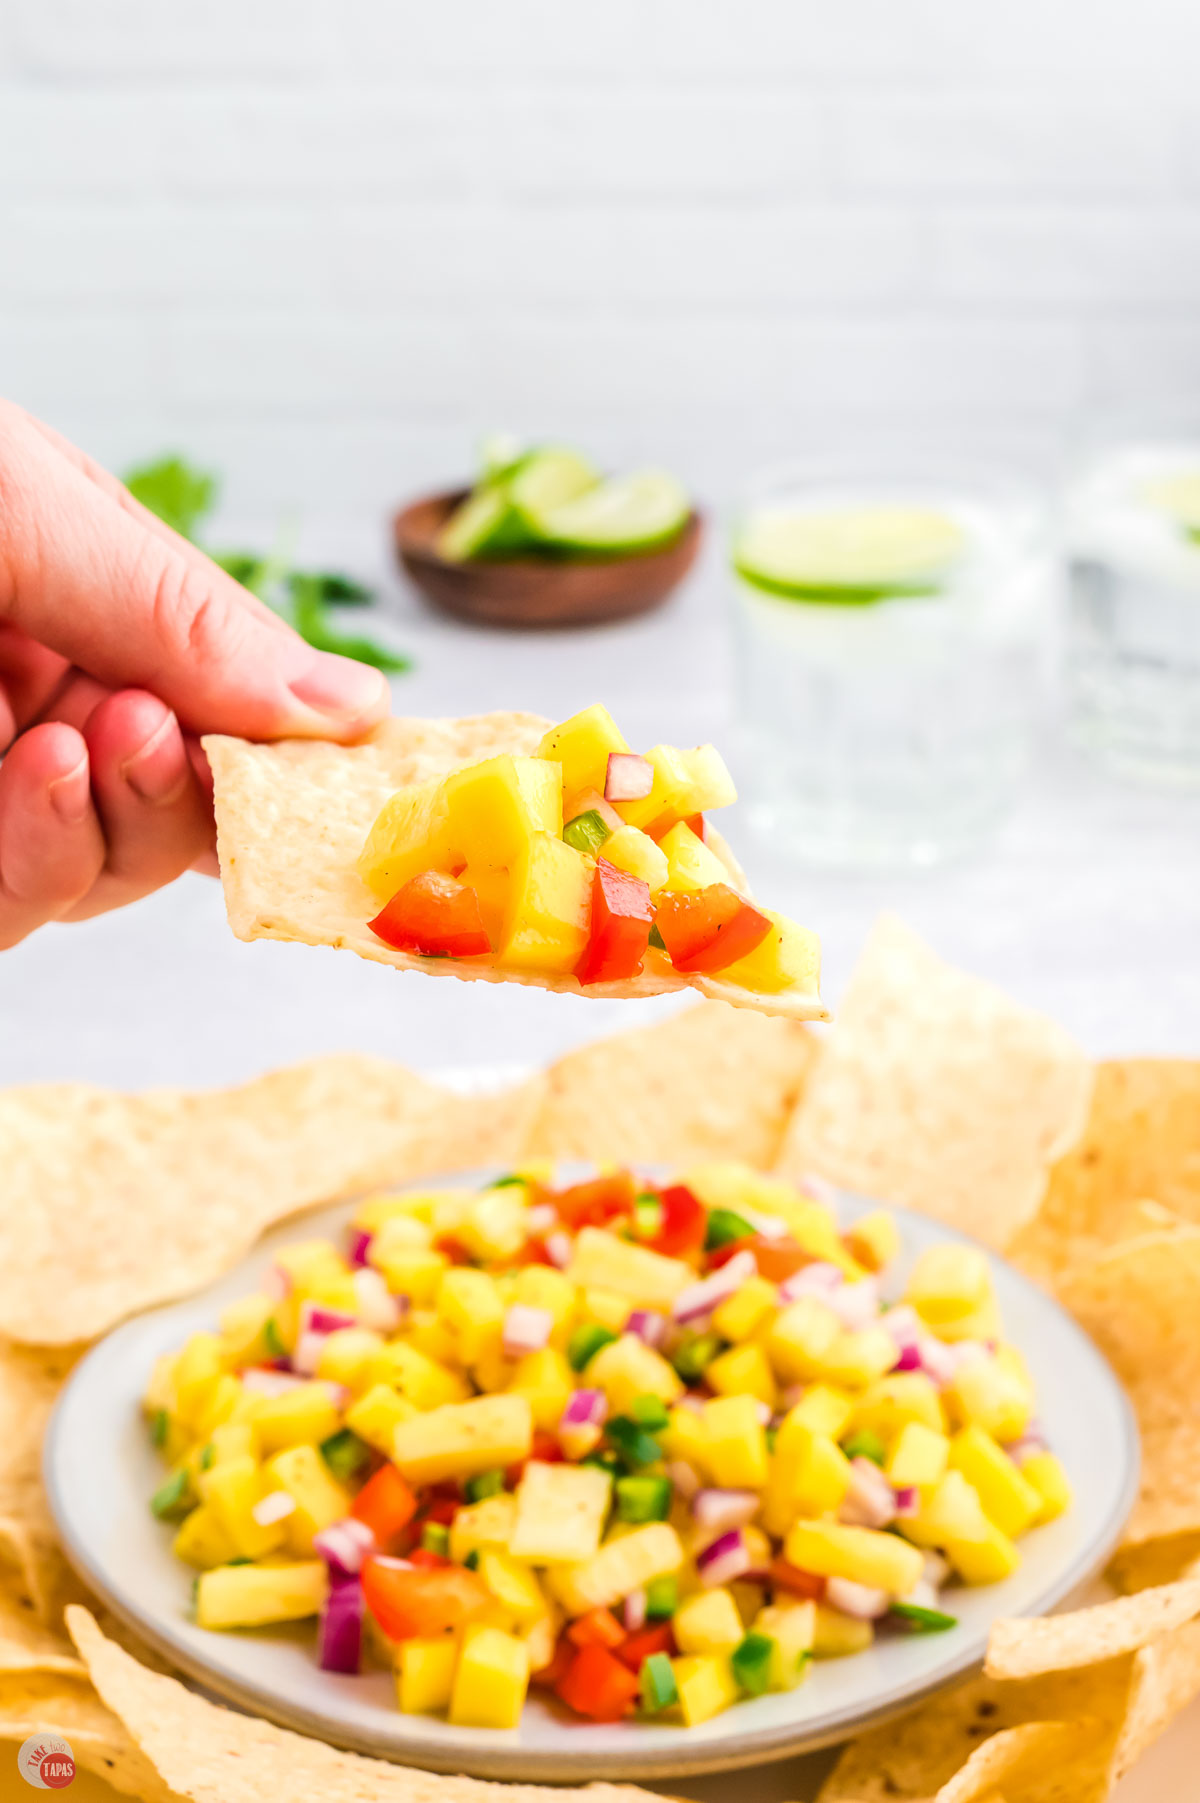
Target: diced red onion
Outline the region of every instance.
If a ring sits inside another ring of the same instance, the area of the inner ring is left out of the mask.
[[[1006,1443],[1004,1449],[1010,1458],[1019,1464],[1030,1457],[1048,1450],[1048,1443],[1040,1424],[1035,1420],[1031,1420],[1027,1425],[1023,1434],[1017,1440]]]
[[[756,1399],[756,1406],[759,1422],[764,1428],[772,1425],[774,1418],[770,1405],[761,1399]]]
[[[900,1304],[888,1308],[880,1315],[879,1322],[891,1336],[899,1349],[917,1345],[921,1334],[921,1324],[916,1312],[910,1305]]]
[[[788,1305],[804,1296],[814,1296],[823,1301],[845,1284],[844,1274],[836,1265],[823,1261],[815,1261],[797,1271],[779,1286],[780,1301]]]
[[[993,1356],[986,1345],[979,1341],[970,1339],[946,1345],[945,1349],[953,1362],[955,1373],[964,1368],[986,1362]]]
[[[561,1419],[563,1425],[594,1424],[602,1426],[607,1417],[608,1404],[605,1392],[597,1388],[580,1388],[572,1392],[567,1401]]]
[[[654,769],[649,760],[640,754],[616,752],[608,754],[604,795],[608,802],[630,802],[646,799],[653,789]]]
[[[345,1674],[356,1674],[360,1672],[365,1604],[361,1584],[355,1579],[331,1587],[322,1611],[319,1624],[318,1663],[321,1670]]]
[[[290,1372],[255,1365],[242,1371],[241,1380],[244,1388],[254,1393],[277,1398],[301,1386],[306,1380]]]
[[[361,1568],[364,1557],[374,1550],[375,1540],[370,1527],[353,1517],[346,1517],[318,1533],[313,1540],[314,1551],[324,1560],[329,1569],[331,1580],[336,1583],[342,1583],[356,1576]]]
[[[623,1624],[628,1633],[637,1633],[644,1627],[647,1613],[647,1596],[644,1588],[638,1588],[628,1594],[624,1600],[623,1609]]]
[[[957,1366],[949,1347],[932,1335],[923,1334],[918,1344],[920,1368],[938,1388],[945,1388],[953,1379]]]
[[[741,1526],[750,1521],[758,1509],[760,1500],[756,1492],[736,1489],[702,1488],[691,1498],[691,1511],[693,1518],[700,1527],[718,1533]]]
[[[356,1271],[353,1280],[358,1302],[358,1317],[362,1325],[385,1334],[395,1333],[412,1306],[408,1296],[391,1294],[383,1275],[377,1269],[365,1267]]]
[[[879,1315],[879,1298],[877,1285],[873,1279],[867,1278],[859,1281],[844,1283],[831,1289],[821,1298],[838,1317],[844,1327],[851,1332],[860,1331],[877,1322]]]
[[[541,1351],[547,1344],[554,1327],[554,1318],[549,1309],[522,1304],[512,1304],[506,1312],[503,1328],[503,1348],[505,1355],[511,1358],[521,1357]]]
[[[354,1267],[366,1267],[368,1263],[368,1256],[372,1241],[373,1235],[365,1230],[351,1227],[348,1237],[347,1261]]]
[[[701,1481],[693,1466],[689,1462],[682,1460],[672,1460],[665,1465],[665,1474],[671,1482],[675,1492],[684,1502],[691,1501],[701,1489]]]
[[[358,1322],[358,1317],[343,1310],[334,1309],[318,1303],[307,1301],[301,1306],[299,1327],[301,1333],[309,1332],[324,1335],[356,1326]]]
[[[327,1334],[309,1330],[300,1333],[292,1354],[292,1363],[294,1371],[308,1377],[316,1375],[321,1357],[328,1338]]]
[[[926,1609],[937,1609],[939,1605],[939,1589],[922,1577],[900,1600],[907,1604]]]
[[[625,1324],[625,1332],[633,1334],[649,1346],[656,1348],[662,1344],[668,1325],[666,1318],[659,1311],[644,1309],[635,1309],[629,1316]]]
[[[538,1203],[527,1210],[525,1221],[529,1234],[534,1236],[546,1234],[554,1230],[559,1220],[558,1212],[553,1203]]]
[[[902,1486],[894,1489],[895,1514],[897,1518],[910,1518],[919,1512],[919,1496],[916,1486]]]
[[[560,1269],[565,1269],[571,1262],[573,1254],[573,1243],[569,1234],[560,1230],[547,1234],[544,1240],[545,1250],[553,1265]]]
[[[828,1606],[857,1620],[877,1620],[886,1613],[890,1604],[889,1592],[840,1577],[829,1577],[826,1582],[825,1599]]]
[[[722,1586],[746,1574],[752,1567],[752,1558],[740,1526],[722,1534],[699,1553],[696,1560],[697,1573],[704,1586]]]
[[[757,1274],[757,1265],[753,1252],[746,1248],[737,1253],[709,1277],[687,1287],[676,1297],[672,1307],[672,1316],[677,1322],[689,1324],[708,1314],[724,1299],[736,1291],[744,1283]]]
[[[278,1265],[272,1265],[263,1278],[262,1289],[272,1300],[279,1301],[285,1300],[291,1293],[293,1286],[291,1275],[286,1269]]]
[[[285,1490],[276,1490],[261,1498],[251,1509],[251,1514],[258,1525],[265,1527],[273,1525],[285,1519],[295,1511],[296,1505],[294,1498]]]
[[[922,1357],[919,1348],[915,1345],[908,1345],[898,1351],[896,1361],[892,1368],[893,1372],[900,1373],[906,1373],[923,1370]]]
[[[878,1466],[867,1458],[860,1456],[851,1460],[850,1487],[838,1513],[838,1520],[846,1524],[880,1529],[889,1525],[896,1515],[895,1497],[891,1486]]]

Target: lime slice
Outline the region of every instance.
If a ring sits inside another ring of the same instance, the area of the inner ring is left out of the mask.
[[[935,587],[965,546],[963,531],[949,516],[930,510],[897,507],[878,507],[811,513],[777,510],[765,511],[750,520],[734,546],[734,565],[749,581],[772,592],[802,598],[865,602],[897,594],[926,593]]]
[[[551,447],[534,452],[522,461],[507,487],[511,502],[531,533],[538,538],[546,538],[541,523],[546,515],[595,487],[600,476],[591,464],[579,454],[568,449]]]
[[[1185,531],[1194,536],[1200,532],[1200,471],[1193,470],[1158,479],[1145,485],[1142,492],[1146,501],[1159,510],[1168,513]]]
[[[479,447],[481,473],[483,481],[493,481],[513,474],[527,454],[526,448],[514,434],[506,432],[494,432],[485,436]]]
[[[512,506],[507,485],[501,481],[481,484],[458,506],[442,528],[435,542],[438,555],[450,561],[465,561],[478,558],[511,554],[528,548],[532,540],[520,517]]]
[[[646,470],[604,482],[542,516],[538,527],[546,538],[567,549],[610,555],[644,552],[677,537],[690,515],[689,496],[675,477],[664,471]]]

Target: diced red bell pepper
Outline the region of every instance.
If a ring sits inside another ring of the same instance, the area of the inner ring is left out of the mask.
[[[575,973],[583,985],[626,979],[640,973],[654,917],[648,884],[599,856],[593,881],[589,938]]]
[[[533,1436],[531,1451],[528,1458],[515,1463],[506,1468],[505,1479],[507,1487],[515,1490],[519,1483],[530,1460],[542,1463],[555,1463],[564,1461],[563,1451],[556,1436],[547,1430],[536,1429]]]
[[[433,1636],[456,1629],[491,1606],[492,1598],[480,1578],[462,1566],[398,1568],[385,1560],[370,1557],[364,1561],[361,1575],[365,1602],[384,1633],[391,1639],[400,1640],[416,1636]]]
[[[626,1638],[626,1630],[611,1611],[604,1607],[597,1607],[572,1622],[567,1630],[568,1637],[577,1647],[600,1646],[612,1649],[618,1647]]]
[[[368,1480],[351,1505],[351,1515],[372,1530],[377,1548],[384,1549],[411,1522],[417,1511],[418,1503],[415,1494],[394,1465],[385,1464]]]
[[[436,1552],[432,1549],[418,1546],[406,1555],[410,1563],[417,1567],[425,1569],[438,1569],[446,1567],[452,1563],[446,1556]]]
[[[632,1213],[637,1192],[633,1177],[627,1171],[617,1173],[581,1182],[557,1193],[547,1191],[546,1200],[552,1201],[565,1227],[574,1232],[585,1226],[604,1227],[619,1215]]]
[[[563,1635],[556,1643],[554,1651],[548,1663],[538,1670],[531,1672],[531,1683],[557,1690],[559,1684],[575,1659],[577,1649]]]
[[[448,1526],[453,1522],[458,1511],[462,1505],[460,1496],[433,1496],[428,1498],[421,1509],[419,1519],[421,1523],[432,1522]]]
[[[492,948],[483,924],[478,897],[474,889],[454,878],[435,871],[426,871],[412,878],[390,900],[370,924],[372,932],[397,949],[426,955],[463,957],[489,953]]]
[[[647,1243],[650,1249],[671,1257],[678,1257],[699,1249],[703,1244],[707,1229],[707,1214],[703,1205],[685,1185],[677,1184],[658,1192],[662,1213],[658,1231]]]
[[[705,818],[703,813],[698,813],[685,817],[684,823],[693,834],[702,841],[705,839]]]
[[[640,1630],[628,1636],[615,1651],[618,1658],[634,1672],[639,1672],[646,1658],[658,1653],[675,1654],[674,1636],[669,1621]]]
[[[781,1556],[773,1560],[769,1569],[770,1581],[775,1588],[786,1590],[791,1594],[807,1600],[821,1601],[825,1593],[825,1579],[795,1566]]]
[[[471,1255],[465,1246],[452,1234],[444,1234],[435,1237],[432,1243],[433,1249],[442,1253],[453,1264],[458,1266],[474,1263]]]
[[[559,1697],[579,1714],[600,1721],[617,1721],[632,1709],[640,1689],[638,1677],[601,1645],[589,1645],[579,1649],[557,1686]]]
[[[544,1237],[536,1236],[527,1240],[511,1262],[517,1266],[540,1265],[554,1267],[554,1262],[546,1248]]]
[[[771,920],[726,884],[716,883],[694,892],[659,892],[655,920],[673,966],[681,972],[717,973],[755,949],[771,930]]]

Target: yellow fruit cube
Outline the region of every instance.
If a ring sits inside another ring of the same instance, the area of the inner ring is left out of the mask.
[[[1020,1566],[1020,1554],[1013,1541],[989,1520],[983,1537],[969,1540],[947,1539],[944,1546],[945,1556],[967,1584],[981,1585],[999,1582],[1013,1574]]]
[[[371,1384],[387,1384],[419,1410],[430,1410],[448,1403],[467,1400],[471,1394],[470,1385],[456,1372],[450,1370],[407,1341],[398,1339],[382,1345],[369,1361],[368,1374]]]
[[[899,1229],[894,1216],[886,1210],[876,1210],[860,1217],[852,1223],[844,1236],[849,1250],[864,1268],[872,1272],[881,1271],[899,1255],[901,1244]]]
[[[747,1395],[717,1397],[703,1404],[703,1420],[706,1437],[705,1460],[708,1468],[717,1483],[730,1488],[761,1488],[767,1483],[768,1465],[765,1432],[754,1397]]]
[[[937,1336],[949,1345],[966,1340],[990,1341],[999,1340],[1003,1333],[1003,1325],[999,1309],[994,1297],[989,1296],[979,1308],[970,1314],[938,1324],[936,1330]]]
[[[329,1384],[315,1379],[276,1396],[255,1397],[252,1419],[260,1448],[265,1456],[290,1446],[305,1443],[318,1444],[336,1432],[340,1424],[339,1414]]]
[[[181,1524],[172,1544],[172,1551],[177,1558],[197,1568],[206,1569],[226,1564],[238,1556],[238,1550],[210,1507],[202,1504],[187,1515]]]
[[[505,1261],[514,1257],[524,1244],[527,1236],[526,1219],[527,1208],[524,1189],[519,1186],[505,1186],[498,1189],[485,1191],[473,1200],[457,1230],[458,1237],[470,1253],[482,1261]]]
[[[143,1399],[143,1406],[146,1413],[152,1416],[160,1411],[173,1409],[175,1399],[175,1374],[181,1353],[167,1353],[159,1356],[153,1361],[150,1378]]]
[[[772,1643],[772,1653],[769,1671],[769,1688],[775,1691],[786,1691],[796,1688],[804,1679],[810,1666],[816,1634],[816,1605],[810,1601],[769,1605],[759,1610],[752,1623],[752,1631],[766,1636]]]
[[[420,1243],[427,1243],[436,1192],[414,1190],[401,1193],[379,1192],[366,1197],[360,1202],[353,1218],[354,1226],[373,1235],[379,1235],[392,1220],[406,1219],[414,1225],[421,1224],[424,1231]]]
[[[554,1341],[561,1344],[569,1331],[575,1310],[576,1286],[561,1272],[544,1265],[532,1264],[522,1268],[517,1276],[513,1300],[523,1305],[546,1309],[552,1315],[555,1324]]]
[[[895,1342],[885,1328],[878,1326],[840,1334],[823,1356],[821,1362],[822,1372],[831,1383],[850,1389],[864,1389],[887,1373],[897,1360]]]
[[[652,895],[667,885],[669,869],[667,857],[651,837],[634,826],[624,825],[613,832],[601,847],[599,855],[615,866],[647,884]]]
[[[890,1483],[897,1488],[934,1486],[940,1481],[946,1470],[949,1457],[950,1444],[945,1435],[931,1430],[919,1422],[909,1421],[904,1426],[892,1446],[885,1465],[885,1472]]]
[[[771,909],[761,908],[771,923],[770,931],[751,952],[727,965],[719,974],[720,979],[763,994],[775,994],[790,989],[814,995],[819,994],[821,961],[820,940],[815,933]]]
[[[945,1547],[951,1539],[966,1541],[986,1539],[989,1525],[978,1494],[961,1472],[950,1468],[931,1492],[919,1492],[919,1507],[916,1515],[903,1517],[898,1524],[902,1533],[919,1547]]]
[[[217,1426],[213,1431],[207,1444],[213,1448],[209,1464],[219,1464],[231,1458],[249,1455],[256,1458],[258,1454],[258,1440],[253,1421],[230,1421]]]
[[[551,1430],[557,1426],[569,1397],[575,1386],[575,1375],[561,1352],[551,1345],[538,1352],[527,1355],[518,1362],[509,1386],[511,1390],[528,1396],[536,1428]]]
[[[549,1584],[569,1615],[576,1616],[598,1607],[607,1607],[657,1578],[678,1572],[684,1562],[684,1550],[676,1530],[667,1522],[655,1522],[636,1527],[617,1538],[610,1538],[593,1557],[584,1562],[555,1568],[548,1573]]]
[[[785,1550],[789,1562],[818,1576],[836,1576],[902,1596],[910,1592],[923,1574],[923,1559],[919,1550],[890,1533],[832,1522],[803,1521],[795,1524],[787,1536]]]
[[[593,1558],[598,1552],[603,1525],[610,1506],[612,1482],[610,1473],[598,1467],[531,1460],[526,1466],[516,1493],[516,1515],[508,1545],[513,1557],[540,1563],[579,1563]]]
[[[201,1573],[196,1585],[196,1621],[199,1626],[216,1630],[243,1627],[253,1627],[306,1618],[318,1614],[328,1593],[328,1574],[323,1560],[305,1562],[224,1566]]]
[[[827,1307],[813,1297],[803,1296],[777,1314],[771,1323],[767,1338],[767,1352],[773,1366],[782,1379],[788,1382],[816,1377],[822,1373],[824,1361],[843,1331],[837,1316]]]
[[[472,1364],[489,1349],[499,1344],[506,1309],[490,1274],[469,1266],[456,1266],[446,1270],[437,1294],[436,1304],[439,1317],[455,1334],[464,1363]]]
[[[409,1316],[406,1337],[408,1344],[442,1367],[457,1372],[462,1364],[457,1336],[438,1316],[434,1308],[414,1308]]]
[[[874,1637],[874,1626],[871,1621],[849,1616],[818,1603],[815,1608],[815,1622],[812,1649],[814,1658],[830,1658],[846,1656],[864,1651],[872,1645]]]
[[[560,766],[561,791],[569,795],[585,790],[594,790],[603,795],[606,784],[608,755],[614,752],[628,752],[630,747],[607,709],[602,704],[593,704],[547,732],[538,747],[536,755]]]
[[[325,1336],[322,1343],[317,1366],[317,1377],[345,1386],[356,1393],[369,1386],[372,1363],[384,1345],[381,1334],[365,1328],[355,1327],[335,1331]]]
[[[548,1607],[547,1613],[523,1628],[521,1634],[528,1651],[531,1674],[536,1674],[550,1664],[554,1656],[561,1626],[561,1616],[552,1607]]]
[[[722,862],[687,825],[680,821],[666,832],[659,843],[668,865],[665,887],[670,892],[694,892],[713,885],[730,883],[730,873]]]
[[[485,912],[485,923],[494,937],[498,962],[509,969],[527,969],[564,975],[574,972],[588,940],[595,862],[555,835],[536,832],[508,871],[500,916],[494,929]],[[469,864],[464,880],[470,880],[474,867]]]
[[[425,1484],[475,1475],[483,1471],[516,1463],[528,1458],[532,1446],[533,1420],[528,1398],[510,1393],[475,1398],[466,1402],[445,1405],[399,1425],[394,1432],[392,1458],[398,1469],[412,1483]]]
[[[296,1506],[284,1522],[289,1550],[301,1558],[312,1555],[314,1536],[349,1514],[352,1499],[348,1491],[335,1480],[316,1448],[307,1444],[290,1448],[275,1455],[264,1467],[265,1490],[281,1490],[291,1496]]]
[[[265,1493],[263,1474],[253,1458],[243,1455],[213,1467],[199,1480],[203,1501],[240,1556],[251,1559],[258,1559],[282,1546],[286,1538],[286,1523],[279,1522],[262,1525],[254,1519],[253,1510]]]
[[[680,1605],[672,1619],[672,1628],[679,1651],[684,1654],[731,1653],[741,1641],[745,1632],[741,1616],[733,1596],[726,1587],[697,1591]]]
[[[854,1425],[862,1430],[873,1432],[888,1445],[909,1421],[917,1421],[932,1431],[942,1433],[946,1431],[947,1421],[940,1395],[930,1378],[921,1372],[888,1374],[870,1386],[863,1394],[854,1411]]]
[[[982,1357],[975,1361],[960,1366],[946,1392],[948,1404],[963,1423],[977,1425],[1001,1443],[1016,1440],[1025,1432],[1032,1414],[1033,1401],[1030,1391],[1017,1375],[997,1358]]]
[[[387,900],[413,877],[427,869],[447,869],[453,856],[444,779],[436,777],[398,791],[389,798],[373,824],[358,860],[358,873],[378,900]]]
[[[405,1713],[427,1713],[444,1710],[450,1703],[460,1644],[455,1637],[444,1635],[434,1638],[410,1638],[401,1643],[397,1657],[396,1674],[398,1706]]]
[[[344,1423],[364,1441],[390,1458],[396,1427],[402,1422],[411,1419],[420,1412],[414,1404],[399,1395],[389,1384],[380,1383],[373,1386],[348,1409]]]
[[[648,831],[661,841],[665,830],[673,822],[731,804],[736,798],[736,790],[729,772],[720,755],[711,744],[688,749],[664,745],[655,746],[646,755],[654,774],[650,795],[638,801],[616,803],[617,811],[627,823]]]
[[[789,1412],[786,1421],[795,1421],[818,1433],[823,1433],[836,1440],[840,1439],[848,1427],[855,1412],[855,1400],[848,1392],[819,1383],[811,1386]]]
[[[910,1275],[905,1293],[906,1299],[930,1325],[936,1327],[975,1313],[991,1295],[990,1269],[985,1254],[971,1247],[949,1244],[940,1244],[926,1249],[917,1260]]]
[[[482,1551],[488,1548],[506,1550],[515,1525],[517,1506],[516,1498],[511,1492],[501,1492],[476,1504],[464,1506],[457,1511],[450,1528],[449,1555],[454,1562],[462,1564],[472,1551]]]
[[[849,1490],[851,1481],[851,1464],[835,1441],[829,1436],[808,1432],[796,1447],[791,1488],[791,1520],[797,1515],[816,1516],[836,1512]]]
[[[368,1262],[380,1271],[392,1293],[408,1296],[415,1306],[427,1305],[434,1300],[444,1274],[449,1267],[449,1261],[444,1254],[432,1248],[406,1245],[392,1246],[380,1242],[381,1236],[376,1236],[368,1251]]]
[[[631,1311],[630,1298],[614,1291],[592,1288],[584,1291],[581,1300],[581,1314],[588,1319],[605,1326],[619,1334],[623,1329]]]
[[[686,1726],[692,1727],[710,1719],[739,1700],[741,1693],[727,1657],[719,1655],[694,1655],[677,1658],[672,1661],[672,1668],[679,1694],[679,1703]]]
[[[527,1565],[522,1564],[505,1552],[489,1549],[482,1552],[479,1563],[479,1575],[492,1595],[518,1627],[526,1627],[545,1616],[548,1605],[537,1579]]]
[[[674,1369],[661,1355],[635,1335],[627,1334],[604,1346],[589,1362],[587,1369],[587,1384],[603,1389],[614,1413],[626,1413],[638,1395],[652,1394],[667,1404],[673,1404],[683,1392],[684,1386]]]
[[[582,1289],[598,1288],[617,1292],[646,1307],[667,1308],[682,1290],[695,1281],[695,1273],[685,1261],[667,1257],[622,1239],[603,1229],[584,1226],[577,1235],[571,1263],[566,1272],[567,1280]]]
[[[268,1353],[263,1333],[276,1305],[274,1299],[264,1294],[250,1294],[227,1306],[220,1315],[220,1335],[223,1359],[231,1366],[239,1367],[260,1362]]]
[[[1042,1525],[1057,1518],[1071,1507],[1073,1499],[1070,1482],[1060,1461],[1047,1450],[1033,1453],[1020,1462],[1020,1474],[1039,1495],[1039,1511],[1034,1525]]]
[[[776,1386],[771,1366],[761,1345],[751,1342],[730,1349],[713,1360],[706,1368],[705,1377],[711,1388],[721,1395],[749,1394],[774,1409],[776,1398]]]
[[[529,1679],[529,1652],[523,1640],[489,1625],[467,1629],[454,1678],[448,1717],[453,1724],[503,1729],[517,1727],[524,1703]]]
[[[707,1469],[708,1436],[701,1414],[690,1408],[676,1407],[670,1410],[667,1426],[658,1432],[657,1437],[667,1458],[686,1461],[698,1471]]]
[[[778,1291],[775,1285],[760,1277],[753,1277],[717,1306],[712,1315],[712,1327],[723,1338],[737,1344],[747,1340],[765,1326],[778,1304]]]
[[[1033,1525],[1041,1510],[1040,1494],[1004,1450],[979,1426],[971,1425],[956,1434],[950,1444],[950,1462],[976,1490],[987,1517],[1008,1536],[1017,1538]]]
[[[209,1405],[217,1380],[226,1373],[223,1346],[218,1335],[207,1333],[198,1333],[191,1336],[182,1348],[174,1369],[172,1411],[185,1427],[195,1428]]]
[[[243,1387],[238,1378],[229,1373],[224,1373],[214,1381],[208,1396],[207,1404],[198,1410],[194,1420],[194,1429],[200,1437],[210,1436],[220,1426],[229,1422],[236,1413],[243,1395]]]

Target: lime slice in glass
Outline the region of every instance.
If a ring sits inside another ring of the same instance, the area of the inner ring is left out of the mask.
[[[1158,510],[1167,513],[1185,532],[1194,537],[1200,536],[1200,470],[1190,470],[1163,477],[1146,484],[1142,491],[1145,500]]]
[[[508,494],[514,507],[531,533],[542,540],[548,536],[543,527],[544,520],[552,512],[595,487],[599,481],[599,473],[585,458],[570,449],[553,447],[534,452],[523,460],[508,484]]]
[[[689,518],[690,503],[686,492],[676,478],[665,471],[645,470],[598,484],[584,494],[549,511],[539,520],[539,528],[548,540],[570,550],[607,555],[631,554],[650,550],[677,537]]]
[[[784,596],[842,602],[866,602],[892,595],[927,593],[936,588],[966,544],[962,530],[949,516],[935,511],[903,507],[877,507],[806,513],[781,508],[764,510],[750,519],[734,544],[734,567],[753,584]]]

